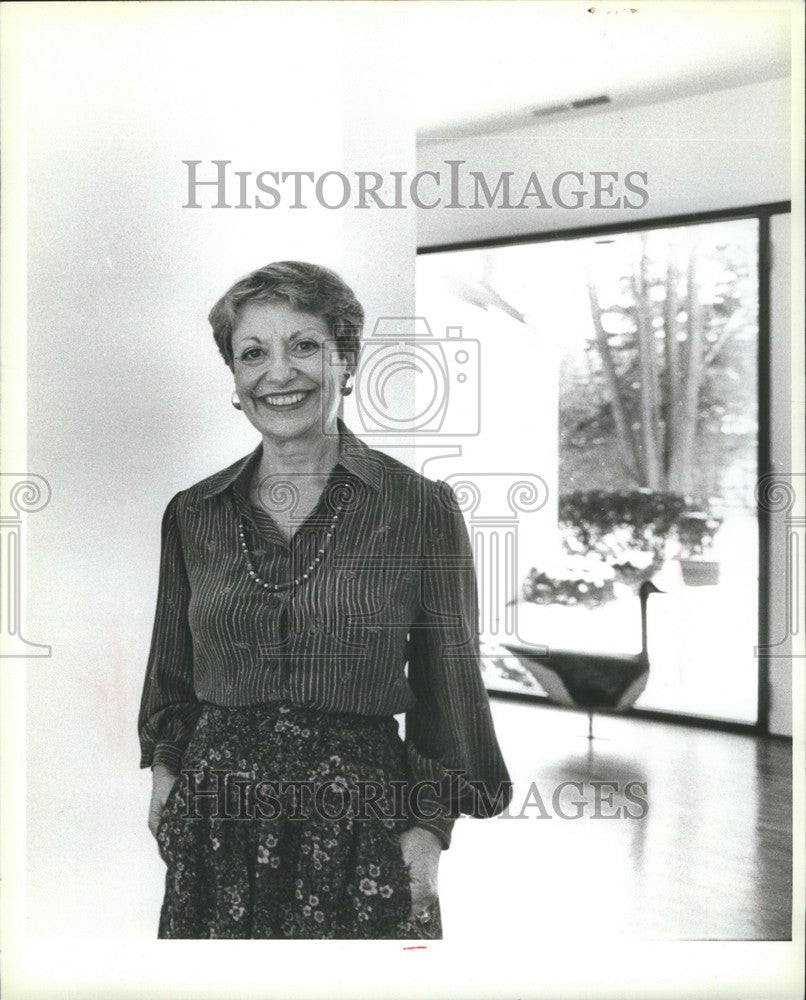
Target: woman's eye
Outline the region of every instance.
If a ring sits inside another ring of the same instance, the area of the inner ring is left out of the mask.
[[[303,354],[311,354],[316,352],[321,347],[318,341],[310,339],[306,339],[297,342],[295,346],[296,350]]]
[[[321,345],[316,339],[304,339],[293,344],[292,351],[299,356],[306,357],[314,354],[321,350]],[[252,363],[261,360],[265,355],[265,349],[256,346],[244,350],[239,356],[239,361],[243,363]]]
[[[258,359],[262,354],[261,348],[251,348],[243,352],[240,356],[241,361],[247,362]]]

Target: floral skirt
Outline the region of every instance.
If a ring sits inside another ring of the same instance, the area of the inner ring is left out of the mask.
[[[347,939],[442,938],[439,901],[411,919],[410,875],[402,854],[398,835],[410,825],[400,806],[406,771],[405,749],[395,719],[328,713],[276,702],[235,709],[206,704],[183,758],[182,773],[169,794],[157,830],[158,849],[167,866],[165,894],[159,922],[159,938],[296,938]]]

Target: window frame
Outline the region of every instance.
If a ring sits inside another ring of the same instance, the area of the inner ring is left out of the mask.
[[[781,201],[747,206],[667,216],[601,225],[565,228],[533,233],[423,246],[417,248],[417,256],[468,250],[488,249],[589,238],[752,218],[758,220],[758,342],[757,373],[758,429],[756,470],[757,482],[772,472],[771,399],[771,262],[770,219],[772,215],[791,214],[791,201]],[[754,724],[679,712],[634,708],[627,713],[634,717],[697,726],[717,730],[768,736],[770,707],[770,665],[768,656],[760,654],[758,660],[757,716]],[[758,640],[760,648],[768,648],[770,641],[770,552],[771,512],[762,505],[757,508],[758,526]],[[488,689],[489,697],[541,703],[551,703],[545,695]]]

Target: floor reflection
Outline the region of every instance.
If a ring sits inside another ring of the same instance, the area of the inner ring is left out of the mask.
[[[533,947],[542,937],[621,937],[667,939],[788,939],[791,934],[791,743],[613,716],[596,717],[596,740],[587,741],[587,717],[581,713],[494,699],[493,708],[497,730],[516,787],[509,816],[483,821],[461,820],[441,870],[441,890],[446,937],[484,934]],[[632,782],[646,789],[644,810],[635,804],[628,813],[625,789]],[[610,799],[600,784],[604,781],[612,791]]]

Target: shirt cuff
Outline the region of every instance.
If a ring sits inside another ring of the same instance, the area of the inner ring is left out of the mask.
[[[165,743],[161,743],[156,746],[152,752],[144,751],[141,756],[140,768],[152,767],[156,764],[163,764],[170,770],[176,774],[179,774],[182,762],[182,751],[177,747],[171,744]]]
[[[455,820],[453,819],[437,817],[428,819],[419,819],[414,822],[413,826],[420,827],[429,830],[437,836],[440,841],[442,846],[442,850],[446,850],[450,848],[452,832]]]

